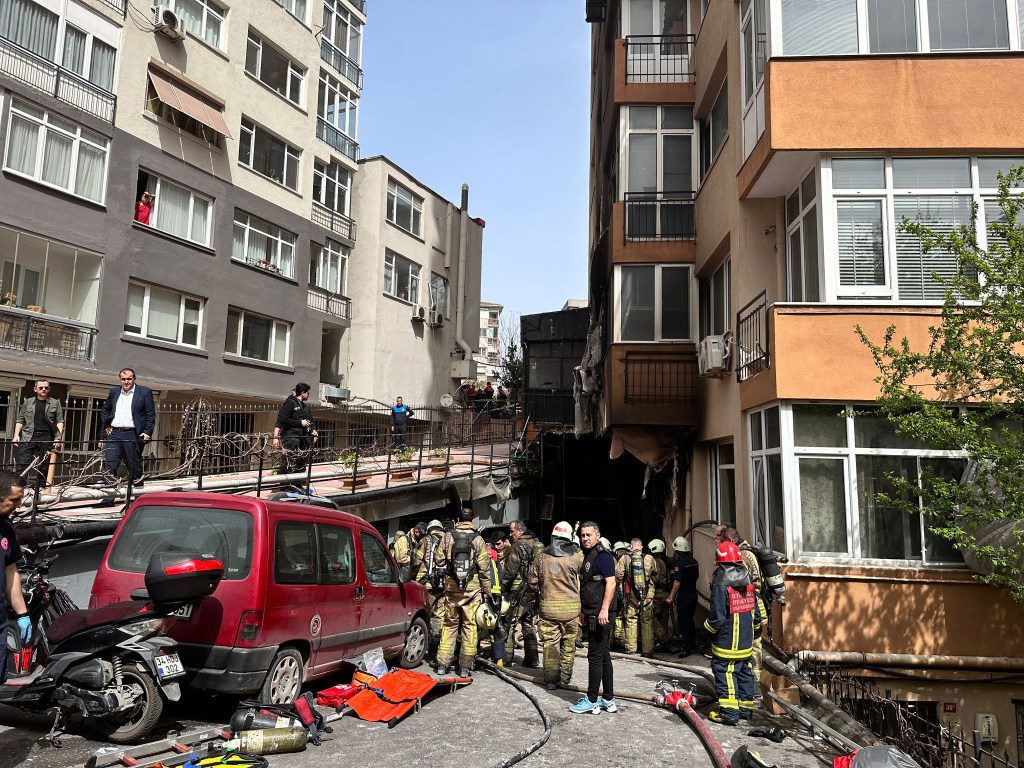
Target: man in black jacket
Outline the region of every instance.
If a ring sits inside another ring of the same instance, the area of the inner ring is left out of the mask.
[[[293,393],[287,397],[280,407],[274,433],[273,447],[284,447],[284,452],[279,474],[285,474],[303,471],[306,467],[309,450],[319,435],[313,427],[312,414],[307,404],[310,394],[310,385],[300,381],[295,387]]]

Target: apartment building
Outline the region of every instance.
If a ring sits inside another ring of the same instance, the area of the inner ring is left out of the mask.
[[[593,31],[590,220],[591,343],[583,364],[583,398],[594,434],[652,466],[678,470],[677,495],[667,497],[658,525],[669,539],[701,519],[735,524],[748,539],[764,542],[788,557],[789,606],[775,613],[771,641],[788,652],[826,650],[891,653],[893,668],[857,671],[934,720],[980,729],[998,749],[1024,755],[1024,687],[967,665],[955,673],[928,668],[936,656],[1023,657],[1021,633],[978,629],[1019,627],[1024,613],[1004,592],[976,583],[957,550],[930,532],[925,516],[903,517],[876,503],[890,472],[914,479],[929,470],[958,477],[964,457],[912,444],[868,410],[878,391],[873,363],[854,326],[879,340],[888,326],[920,343],[945,294],[934,275],[957,269],[949,253],[925,252],[917,238],[896,228],[903,216],[942,229],[970,221],[972,203],[979,207],[978,238],[985,244],[998,171],[1024,161],[1024,129],[1013,113],[1024,83],[1024,4],[1010,0],[819,0],[594,0],[586,5]],[[709,576],[714,543],[708,527],[694,531],[694,551]]]
[[[499,384],[501,371],[501,342],[500,338],[502,305],[494,303],[481,301],[479,316],[479,353],[476,357],[479,377],[495,385]]]

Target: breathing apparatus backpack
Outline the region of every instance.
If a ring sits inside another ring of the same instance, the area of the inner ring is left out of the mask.
[[[644,566],[644,557],[642,552],[632,552],[630,556],[630,578],[631,592],[635,600],[642,600],[646,598],[648,589],[647,576]]]
[[[449,559],[449,576],[459,584],[460,589],[465,590],[469,581],[476,573],[476,553],[473,545],[476,538],[479,534],[475,531],[461,531],[456,529],[452,531],[453,542]]]
[[[747,545],[742,548],[752,552],[756,558],[761,572],[762,588],[767,602],[776,602],[780,605],[786,605],[786,587],[779,563],[779,557],[771,547],[762,545]]]

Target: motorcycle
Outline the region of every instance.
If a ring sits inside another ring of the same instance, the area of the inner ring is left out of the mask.
[[[132,592],[131,599],[92,610],[59,610],[59,592],[45,579],[51,559],[42,558],[29,569],[25,581],[36,603],[36,610],[29,609],[39,639],[34,643],[34,669],[0,687],[0,703],[34,712],[58,711],[47,739],[57,747],[65,723],[78,719],[102,737],[114,743],[129,743],[145,737],[154,727],[163,712],[164,700],[177,701],[181,695],[179,680],[186,673],[173,640],[166,635],[179,613],[191,612],[194,603],[213,593],[223,574],[223,563],[209,556],[186,553],[158,553],[152,556],[145,574],[146,588]]]

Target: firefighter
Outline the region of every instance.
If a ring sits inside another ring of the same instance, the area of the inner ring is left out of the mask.
[[[715,722],[735,726],[741,718],[752,719],[754,705],[755,689],[750,660],[754,636],[760,629],[764,614],[761,601],[743,563],[743,558],[736,544],[727,540],[720,543],[715,554],[716,569],[712,577],[710,611],[703,628],[711,637],[712,666],[718,698],[718,709],[708,716]]]
[[[655,562],[654,584],[655,588],[654,602],[652,608],[654,619],[653,625],[655,640],[655,648],[659,650],[665,650],[676,634],[672,613],[672,606],[666,602],[671,586],[671,568],[665,554],[665,542],[660,539],[653,539],[648,544],[648,549]]]
[[[504,666],[504,658],[506,650],[506,631],[505,626],[501,619],[503,600],[501,589],[503,568],[501,555],[495,545],[499,543],[500,539],[496,534],[487,548],[491,578],[491,588],[486,600],[488,606],[491,610],[493,622],[485,621],[486,626],[481,628],[482,634],[482,639],[487,639],[490,644],[490,659],[499,667]]]
[[[440,552],[444,534],[443,526],[439,520],[433,519],[427,525],[426,535],[419,540],[418,553],[419,568],[416,577],[419,583],[425,586],[430,597],[430,631],[429,658],[434,659],[440,639],[444,602],[443,576],[448,562],[438,562],[437,556]]]
[[[419,542],[427,532],[427,522],[421,522],[411,529],[404,535],[396,536],[393,547],[393,554],[396,561],[399,566],[402,582],[408,581],[418,573],[420,563]]]
[[[729,527],[722,533],[730,541],[738,546],[745,566],[748,572],[751,583],[755,586],[756,592],[760,597],[762,588],[762,574],[758,558],[748,542],[741,537],[735,528]],[[760,698],[760,681],[762,670],[762,628],[755,632],[752,648],[751,661],[751,669],[755,683],[756,698]],[[763,619],[767,623],[766,610]]]
[[[510,522],[509,533],[511,540],[503,567],[502,593],[510,606],[510,613],[506,616],[507,632],[505,664],[511,666],[514,660],[517,625],[521,625],[524,648],[523,666],[528,667],[539,667],[538,637],[535,621],[536,605],[536,595],[529,587],[529,574],[532,563],[543,549],[543,545],[521,520]]]
[[[626,563],[629,559],[629,545],[622,541],[617,541],[613,548],[613,556],[616,563],[617,585],[617,605],[621,608],[616,615],[613,633],[613,642],[616,647],[623,648],[625,644],[625,598],[624,581],[622,576],[626,571]]]
[[[652,556],[643,552],[643,543],[638,537],[631,540],[628,555],[619,560],[616,570],[616,579],[625,583],[626,599],[625,603],[624,644],[627,653],[636,653],[638,649],[638,635],[641,654],[647,657],[653,656],[654,639],[653,610],[655,562]]]
[[[573,669],[576,641],[579,635],[579,618],[581,611],[579,578],[583,562],[583,555],[580,548],[571,543],[572,527],[564,521],[557,524],[552,531],[551,543],[534,559],[529,576],[530,588],[539,595],[539,632],[543,650],[543,677],[548,690],[569,685]]]
[[[390,553],[395,556],[397,542],[405,536],[405,532],[401,530],[397,530],[393,538],[390,539],[388,546]]]
[[[677,620],[681,637],[682,647],[679,657],[684,659],[696,651],[696,630],[694,619],[698,598],[697,583],[699,576],[699,564],[693,556],[689,542],[685,537],[679,536],[673,542],[674,557],[672,564],[672,586],[667,602],[670,606],[674,606],[677,612]]]
[[[465,506],[460,510],[457,523],[451,533],[446,533],[435,557],[435,565],[445,564],[443,611],[440,642],[437,655],[437,675],[445,676],[454,660],[456,642],[460,642],[459,675],[463,677],[471,676],[478,648],[477,610],[491,590],[490,558],[483,539],[473,522],[475,514],[471,507]]]

